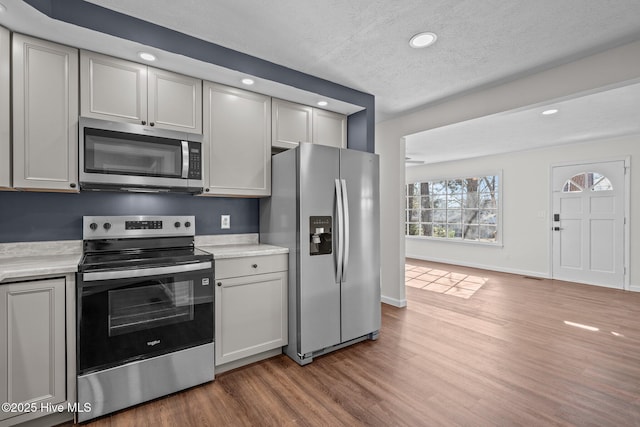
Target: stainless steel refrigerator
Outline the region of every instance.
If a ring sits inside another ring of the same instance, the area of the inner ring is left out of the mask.
[[[309,364],[315,357],[366,339],[377,339],[381,320],[380,306],[379,165],[378,156],[374,154],[307,143],[301,143],[298,147],[275,155],[272,159],[272,197],[260,201],[260,242],[289,247],[288,344],[284,349],[287,355],[301,365]]]

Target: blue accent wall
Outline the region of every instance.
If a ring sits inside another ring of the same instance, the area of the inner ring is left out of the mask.
[[[367,118],[366,109],[348,116],[347,127],[347,132],[348,148],[363,151],[374,152],[374,147],[367,145],[367,136],[368,132],[367,125]],[[370,134],[374,134],[372,130]]]
[[[118,12],[81,0],[25,0],[25,2],[51,18],[104,33],[196,59],[315,93],[363,107],[364,120],[349,125],[350,128],[357,126],[362,128],[357,137],[366,139],[349,141],[349,147],[374,153],[374,96],[366,93],[239,52]]]
[[[196,235],[259,233],[259,199],[199,197],[179,194],[149,194],[102,192],[85,192],[77,194],[64,193],[6,192],[0,192],[0,243],[34,241],[67,240],[82,240],[82,217],[86,215],[196,215]],[[231,214],[231,229],[220,230],[220,218],[222,214]]]

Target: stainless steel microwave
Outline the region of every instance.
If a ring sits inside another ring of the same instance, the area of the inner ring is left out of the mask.
[[[82,117],[79,120],[79,168],[80,188],[84,190],[101,190],[143,192],[174,192],[201,193],[203,188],[202,171],[202,136],[144,126],[136,124],[122,123]]]

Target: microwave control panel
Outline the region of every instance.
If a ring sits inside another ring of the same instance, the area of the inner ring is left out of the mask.
[[[189,142],[189,167],[188,178],[198,180],[202,179],[202,165],[201,144],[196,142]]]

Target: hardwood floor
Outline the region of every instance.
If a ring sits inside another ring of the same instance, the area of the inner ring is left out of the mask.
[[[108,416],[88,424],[92,426],[283,426],[291,425],[332,426],[372,425],[377,426],[640,426],[640,294],[557,281],[528,279],[520,276],[410,260],[422,266],[487,278],[483,286],[467,299],[407,286],[408,307],[401,309],[382,304],[382,332],[376,342],[367,341],[316,359],[308,366],[300,367],[284,355],[217,376],[213,382]]]

